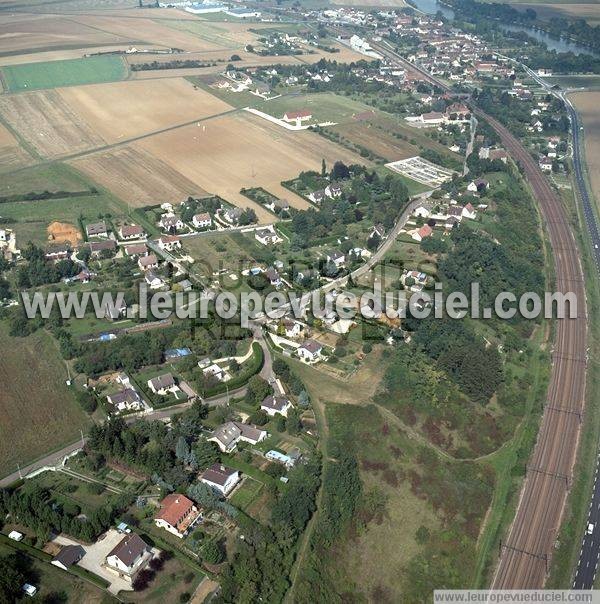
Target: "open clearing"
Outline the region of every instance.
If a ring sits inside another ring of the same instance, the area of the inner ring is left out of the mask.
[[[0,338],[10,354],[0,355],[0,411],[2,418],[0,425],[0,474],[4,475],[15,470],[17,462],[23,465],[50,451],[55,450],[77,439],[81,428],[85,429],[90,421],[75,401],[72,391],[65,385],[66,369],[50,336],[41,331],[26,338],[13,338],[9,336],[5,322],[0,324]]]
[[[591,181],[592,190],[596,201],[597,207],[600,207],[600,114],[597,109],[600,103],[600,91],[574,93],[570,97],[580,115],[583,122],[585,134],[585,150],[587,166],[587,171]]]
[[[19,146],[18,142],[7,128],[0,124],[0,165],[3,167],[15,168],[27,164],[30,159],[31,159],[28,153]]]
[[[72,109],[56,90],[49,90],[13,95],[6,95],[0,96],[0,113],[7,123],[16,131],[44,157],[54,157],[79,152],[104,145],[105,141],[83,120]]]
[[[9,91],[18,91],[44,89],[122,80],[127,76],[127,69],[123,60],[117,56],[102,56],[77,59],[11,65],[2,67],[2,76],[4,84]]]
[[[90,176],[94,181],[105,187],[132,207],[141,207],[163,201],[176,202],[184,200],[189,196],[206,196],[207,192],[171,167],[142,149],[130,146],[99,154],[94,154],[72,162],[73,166]]]
[[[290,132],[253,115],[244,113],[218,117],[206,122],[202,127],[190,126],[167,132],[139,141],[136,145],[148,151],[210,193],[217,194],[238,206],[254,208],[262,222],[273,222],[271,214],[239,193],[241,188],[261,186],[279,198],[286,199],[295,207],[306,208],[310,204],[281,186],[281,182],[295,177],[303,170],[319,170],[323,157],[330,165],[338,159],[348,163],[366,163],[359,156],[336,145],[309,131]]]
[[[151,81],[134,81],[67,88],[59,91],[61,96],[77,115],[81,116],[85,122],[109,144],[197,119],[201,119],[232,109],[226,103],[202,90],[196,88],[188,81],[182,78]]]

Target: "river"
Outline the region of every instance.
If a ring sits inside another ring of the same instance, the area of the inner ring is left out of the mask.
[[[516,32],[520,31],[524,32],[529,36],[545,44],[549,50],[554,50],[560,53],[572,52],[575,55],[584,54],[600,57],[600,53],[591,50],[581,45],[566,39],[554,37],[545,32],[525,26],[500,24],[500,27],[505,30]],[[448,6],[441,3],[436,0],[409,0],[412,5],[422,12],[431,15],[441,12],[447,19],[453,20],[455,15],[454,11]]]

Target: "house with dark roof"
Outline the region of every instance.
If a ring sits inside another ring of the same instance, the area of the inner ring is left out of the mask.
[[[318,342],[314,340],[306,340],[298,349],[298,354],[301,359],[307,362],[315,362],[321,359],[322,345]]]
[[[88,244],[92,256],[96,256],[100,255],[103,251],[116,251],[117,245],[114,240],[108,240],[106,241],[95,242],[91,242]]]
[[[45,251],[45,258],[48,260],[52,260],[56,261],[66,259],[70,257],[71,248],[68,243],[59,243],[55,244],[52,244],[47,247]]]
[[[201,481],[217,491],[224,496],[228,496],[235,487],[241,480],[239,471],[232,469],[220,464],[215,463],[201,474],[200,479]]]
[[[222,452],[228,453],[234,450],[240,441],[247,442],[254,445],[266,439],[268,434],[266,431],[250,424],[246,424],[239,422],[229,421],[217,428],[208,440],[217,444]]]
[[[140,570],[144,568],[152,557],[151,547],[136,533],[129,533],[110,551],[106,558],[106,564],[107,568],[117,573],[123,578],[131,580]]]
[[[88,237],[104,237],[108,236],[108,232],[106,224],[104,221],[101,221],[97,223],[91,223],[86,226],[86,233]]]
[[[272,417],[278,414],[287,417],[289,411],[292,407],[291,401],[286,396],[280,395],[269,395],[262,401],[260,409],[266,412],[270,416]]]
[[[153,393],[161,395],[165,395],[169,392],[174,393],[179,390],[174,378],[171,373],[167,373],[148,380],[147,384],[149,388]]]
[[[114,405],[119,412],[128,411],[139,410],[144,407],[144,403],[138,393],[132,388],[126,388],[107,396],[107,400],[110,404]]]
[[[140,256],[146,256],[148,252],[148,249],[145,243],[141,243],[139,244],[133,244],[125,246],[124,250],[126,255],[131,257]]]
[[[51,562],[51,564],[66,571],[72,566],[80,561],[86,553],[83,547],[79,545],[65,545]]]
[[[163,528],[181,539],[188,533],[190,529],[201,517],[201,515],[197,508],[191,500],[181,494],[174,493],[168,495],[160,502],[161,510],[155,517],[155,525],[160,528]]]
[[[142,238],[146,235],[142,227],[138,225],[124,225],[119,228],[119,238],[122,240],[129,240]]]
[[[158,257],[154,254],[147,254],[149,255],[139,257],[138,264],[139,268],[145,271],[147,270],[154,269],[158,267]]]

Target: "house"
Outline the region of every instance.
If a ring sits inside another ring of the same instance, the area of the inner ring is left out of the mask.
[[[435,112],[431,112],[427,113],[419,115],[418,121],[424,124],[433,125],[438,125],[443,123],[446,121],[446,117],[443,113]]]
[[[227,371],[215,363],[213,363],[203,369],[203,375],[207,377],[211,376],[215,377],[218,381],[223,382],[230,381],[231,377],[227,372]]]
[[[273,417],[277,414],[287,417],[289,411],[292,407],[291,401],[285,396],[272,395],[268,396],[262,401],[260,409],[266,412],[269,416]]]
[[[286,200],[279,199],[275,199],[264,205],[273,212],[289,212],[290,208],[289,202]]]
[[[420,207],[415,208],[414,213],[413,211],[414,216],[422,218],[427,218],[431,215],[431,211],[427,208],[423,206],[418,206]]]
[[[158,268],[158,257],[154,254],[149,254],[145,256],[140,256],[138,260],[138,265],[140,269],[145,271]]]
[[[370,234],[369,238],[373,238],[375,236],[379,237],[379,239],[384,239],[386,235],[386,231],[384,226],[380,223],[379,223],[375,225],[374,225]]]
[[[209,228],[212,224],[212,219],[209,213],[205,212],[198,214],[194,215],[192,221],[194,228]]]
[[[341,197],[342,193],[342,190],[340,186],[335,184],[330,184],[325,188],[324,192],[326,196],[333,199],[333,198],[337,198]]]
[[[91,242],[88,244],[92,256],[99,256],[103,252],[107,251],[114,252],[117,248],[117,243],[113,240],[106,241],[96,242]]]
[[[302,122],[309,121],[312,117],[312,111],[305,109],[304,110],[294,111],[289,111],[284,114],[282,119],[286,122],[291,123],[295,123],[296,126],[301,126]]]
[[[173,230],[178,231],[184,229],[184,224],[181,219],[177,216],[171,213],[167,213],[162,215],[159,221],[159,226],[165,231],[170,232]]]
[[[108,236],[108,232],[105,221],[100,221],[102,222],[88,224],[86,227],[86,233],[88,237],[104,237]]]
[[[272,286],[277,287],[281,286],[282,282],[281,278],[277,270],[273,267],[269,267],[264,273],[265,277],[269,280],[269,282]]]
[[[229,421],[216,429],[208,440],[217,444],[222,452],[229,453],[235,449],[239,441],[246,442],[255,445],[267,438],[267,432],[253,425],[233,421]]]
[[[24,583],[21,589],[27,596],[32,597],[36,595],[38,590],[37,587],[34,586],[28,583]]]
[[[239,471],[227,467],[217,463],[214,464],[203,472],[200,477],[200,481],[216,490],[224,496],[228,496],[231,492],[240,481],[240,476]]]
[[[295,321],[291,319],[282,319],[282,325],[285,331],[285,336],[295,338],[300,336],[302,332],[302,328],[303,328],[302,324]]]
[[[419,242],[426,238],[431,236],[434,230],[430,226],[426,224],[419,229],[413,232],[411,236],[415,240]]]
[[[552,170],[552,161],[549,157],[545,156],[539,159],[539,166],[542,171],[547,172],[551,172]]]
[[[314,340],[306,340],[298,349],[298,354],[300,358],[306,362],[315,362],[321,359],[322,345]]]
[[[331,262],[338,268],[342,267],[345,263],[346,259],[344,254],[337,250],[332,250],[326,254],[326,258],[327,262]]]
[[[448,217],[452,217],[456,218],[459,222],[462,220],[463,212],[463,207],[458,205],[452,205],[447,208],[446,213]]]
[[[61,244],[55,244],[47,247],[45,253],[45,259],[50,260],[56,261],[69,258],[71,249],[69,243],[65,243]]]
[[[463,104],[459,103],[453,103],[447,107],[445,113],[449,120],[469,121],[471,113],[468,107]]]
[[[471,181],[467,187],[468,192],[481,192],[489,188],[489,184],[486,180],[480,179],[474,180],[476,181]]]
[[[471,203],[467,203],[462,210],[462,216],[469,219],[475,219],[476,217],[476,211],[474,207]]]
[[[138,225],[124,225],[119,228],[119,238],[122,240],[129,240],[142,238],[146,235],[142,227]]]
[[[490,161],[499,160],[503,162],[503,163],[507,163],[508,157],[508,155],[504,149],[493,149],[489,151],[489,155],[488,158]]]
[[[106,565],[109,569],[118,573],[120,577],[131,580],[138,571],[145,567],[152,557],[150,546],[136,533],[131,533],[124,536],[122,540],[109,553],[106,558]]]
[[[156,526],[164,529],[182,539],[201,516],[197,508],[191,500],[181,494],[172,493],[168,495],[160,502],[161,510],[155,517],[154,521]]]
[[[116,393],[107,396],[107,400],[110,404],[114,405],[119,412],[137,410],[144,408],[144,404],[138,393],[132,388],[126,388]]]
[[[168,373],[148,380],[147,384],[150,389],[153,393],[165,396],[169,392],[174,393],[178,391],[179,389],[172,374]]]
[[[166,285],[164,279],[157,274],[152,270],[148,270],[145,276],[145,280],[150,289],[159,289]]]
[[[60,551],[51,562],[51,564],[66,571],[72,566],[80,561],[84,556],[86,552],[80,545],[67,545],[62,547]]]
[[[448,216],[446,220],[445,221],[444,225],[446,229],[451,229],[455,226],[460,223],[460,221],[457,217],[453,216]]]
[[[254,235],[256,240],[260,243],[266,246],[269,245],[273,245],[283,240],[277,235],[277,234],[273,226],[269,226],[264,228],[255,230]]]
[[[228,222],[232,224],[238,224],[239,221],[243,213],[242,209],[238,207],[228,208],[224,213],[224,219]]]
[[[325,197],[325,191],[323,190],[318,190],[313,192],[312,192],[308,195],[308,199],[312,202],[316,204],[321,204]]]
[[[124,247],[125,253],[126,255],[131,257],[140,256],[144,256],[148,254],[148,249],[145,243],[141,243],[139,244],[132,244]]]
[[[419,271],[411,270],[413,271],[405,271],[402,275],[400,280],[404,286],[414,292],[422,291],[427,281],[427,274]]]
[[[158,243],[159,248],[166,251],[173,251],[176,249],[180,249],[182,246],[180,237],[173,235],[163,236],[159,238]]]

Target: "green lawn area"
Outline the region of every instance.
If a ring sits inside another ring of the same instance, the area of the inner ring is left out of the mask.
[[[75,169],[64,163],[56,162],[44,165],[40,165],[18,170],[7,174],[2,174],[0,181],[0,196],[7,196],[46,191],[54,192],[61,191],[71,192],[76,191],[82,191],[90,188],[90,181]]]
[[[122,80],[126,78],[128,71],[124,62],[119,56],[101,56],[86,58],[2,66],[2,77],[9,91],[13,92],[29,90],[42,89]]]
[[[110,596],[97,587],[57,568],[20,551],[18,552],[20,564],[26,581],[39,589],[34,601],[40,602],[44,601],[53,602],[68,602],[72,604],[108,603],[115,601]],[[0,544],[0,556],[4,557],[13,554],[18,551],[3,541]],[[27,600],[26,595],[20,601]]]
[[[66,386],[66,367],[51,336],[41,331],[24,338],[9,337],[7,323],[1,322],[0,327],[0,340],[8,354],[0,354],[0,373],[2,384],[0,393],[0,476],[16,471],[17,461],[22,466],[49,452],[57,450],[79,438],[79,429],[86,431],[90,420],[76,402],[73,391]]]
[[[241,487],[235,492],[230,501],[235,506],[245,511],[255,500],[260,494],[264,485],[250,477],[246,477],[246,479]]]

